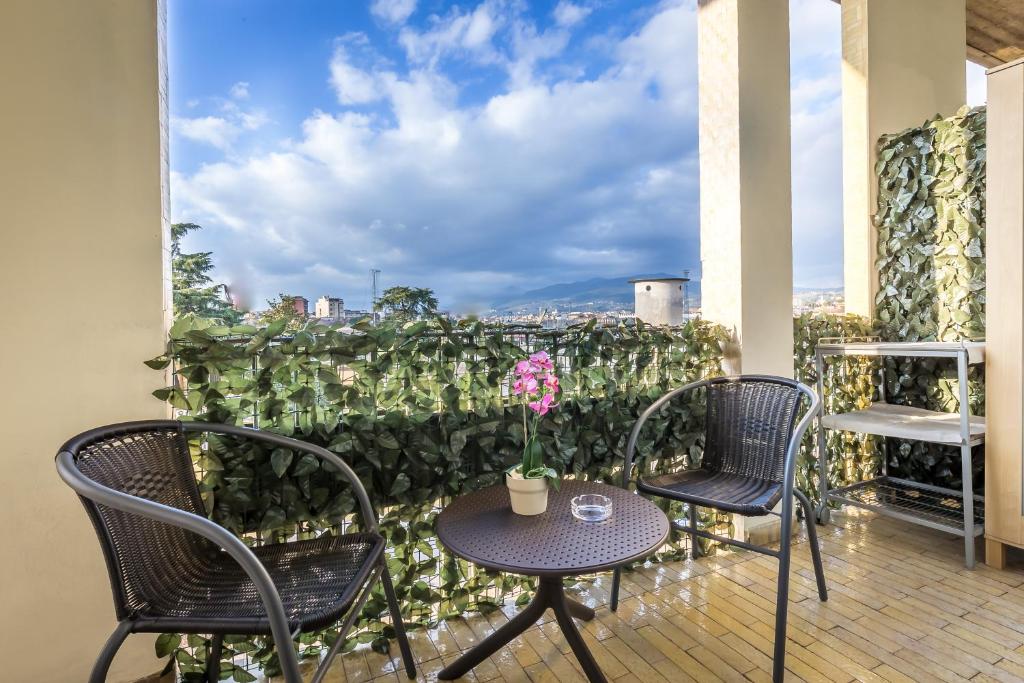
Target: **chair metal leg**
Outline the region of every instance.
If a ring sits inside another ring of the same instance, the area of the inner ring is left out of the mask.
[[[105,683],[108,671],[114,657],[127,636],[131,632],[132,626],[131,621],[120,621],[117,626],[106,642],[98,658],[95,663],[89,678],[89,683]]]
[[[220,679],[220,662],[222,654],[223,638],[223,634],[215,634],[212,638],[210,652],[208,656],[207,663],[206,676],[208,683],[218,683]]]
[[[816,533],[816,525],[813,515],[813,509],[809,500],[804,493],[794,487],[794,495],[799,501],[803,511],[808,534],[808,542],[810,546],[815,573],[819,597],[822,602],[827,601],[828,596],[820,550]]]
[[[402,655],[407,675],[410,679],[415,678],[416,672],[415,664],[408,641],[397,597],[385,560],[385,564],[381,576],[382,585],[386,596],[396,635]]]
[[[701,556],[701,552],[699,544],[698,537],[695,533],[690,533],[691,545],[691,555],[692,559],[697,559]],[[698,527],[698,516],[697,507],[691,503],[689,506],[689,512],[690,528],[696,530]]]
[[[791,550],[792,516],[792,496],[788,500],[784,499],[781,524],[781,538],[780,547],[776,615],[773,667],[773,683],[782,683],[785,675],[785,661],[787,638],[788,603]]]
[[[362,590],[361,595],[350,608],[348,614],[342,624],[336,639],[314,673],[310,683],[321,683],[335,658],[343,646],[348,633],[359,615],[372,592],[372,588],[386,567],[381,565],[374,569]],[[302,676],[295,676],[294,681],[286,677],[285,683],[302,683]]]
[[[617,610],[622,569],[621,567],[615,569],[613,573],[611,592],[610,610],[614,612]]]

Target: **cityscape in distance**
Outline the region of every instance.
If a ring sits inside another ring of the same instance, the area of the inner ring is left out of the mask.
[[[586,280],[554,284],[521,292],[512,292],[493,299],[489,308],[471,313],[485,322],[509,324],[525,324],[561,328],[595,318],[603,324],[631,321],[635,316],[636,304],[633,280],[664,279],[681,277],[666,272],[607,278],[591,278]],[[346,308],[343,297],[324,294],[314,299],[301,295],[292,295],[296,315],[329,323],[349,324],[375,314],[366,308]],[[822,288],[796,287],[793,293],[793,315],[821,313],[840,314],[846,312],[842,287]],[[683,283],[680,289],[684,319],[699,318],[701,313],[700,280],[691,280]],[[259,322],[267,310],[245,311],[246,322]],[[468,312],[441,310],[438,314],[451,318],[465,317]]]

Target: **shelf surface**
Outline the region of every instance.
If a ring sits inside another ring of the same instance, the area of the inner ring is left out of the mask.
[[[874,402],[870,407],[862,410],[822,416],[822,426],[831,429],[878,435],[887,437],[930,442],[956,446],[961,444],[960,425],[960,414],[931,411],[907,406]],[[984,442],[985,422],[984,417],[970,416],[970,446]]]
[[[829,492],[829,499],[876,511],[882,514],[958,534],[964,536],[963,509],[963,498],[960,492],[889,477],[880,477]],[[974,536],[984,533],[984,501],[975,495],[973,503],[973,514],[975,522]]]
[[[816,349],[824,355],[900,356],[921,357],[944,357],[955,358],[961,349],[966,349],[968,353],[968,364],[984,363],[985,351],[985,341],[973,342],[821,342]]]

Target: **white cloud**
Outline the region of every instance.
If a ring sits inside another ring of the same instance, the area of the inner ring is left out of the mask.
[[[592,11],[589,7],[585,7],[566,0],[560,0],[553,12],[554,19],[558,25],[566,27],[574,26],[587,17]]]
[[[184,137],[193,141],[208,144],[222,150],[227,150],[238,136],[239,132],[238,127],[224,118],[211,116],[192,118],[172,117],[171,122],[172,130]]]
[[[444,58],[454,56],[466,57],[477,63],[487,64],[500,62],[502,57],[490,42],[497,31],[508,23],[512,13],[496,0],[485,0],[469,13],[456,6],[451,8],[446,16],[431,15],[428,29],[420,30],[409,26],[403,27],[399,35],[399,42],[405,51],[407,59],[413,65],[435,67]]]
[[[337,44],[329,66],[330,74],[329,80],[335,92],[339,102],[344,105],[359,104],[366,104],[380,99],[383,94],[375,74],[362,69],[352,64],[348,52],[343,44]]]
[[[463,37],[463,45],[471,50],[489,43],[495,32],[497,27],[496,21],[487,5],[483,4],[476,8],[471,15]]]
[[[234,144],[244,133],[257,131],[271,121],[261,109],[243,109],[235,100],[247,99],[249,95],[247,82],[238,82],[229,89],[230,100],[220,97],[208,98],[218,105],[219,114],[193,117],[171,116],[171,132],[194,142],[206,144],[228,153],[232,151]],[[186,106],[190,109],[196,109],[201,103],[199,99],[187,101]]]
[[[340,42],[328,67],[342,108],[308,114],[298,138],[273,151],[201,167],[198,171],[171,177],[175,219],[203,223],[223,271],[248,281],[258,301],[302,284],[299,293],[335,292],[354,301],[364,296],[365,274],[371,266],[384,269],[385,282],[435,287],[445,305],[474,306],[505,289],[595,276],[696,268],[695,20],[692,8],[672,3],[663,6],[637,31],[611,44],[602,73],[558,78],[536,71],[545,58],[564,49],[564,29],[541,31],[507,5],[488,0],[467,11],[454,9],[419,32],[407,26],[398,31],[410,65],[405,71],[376,61],[347,41]],[[489,58],[501,69],[523,64],[530,78],[510,78],[502,90],[477,105],[460,104],[460,84],[434,67],[442,55],[478,63]],[[348,108],[374,102],[372,112]]]
[[[374,0],[371,5],[370,9],[372,14],[382,20],[394,24],[399,24],[403,23],[412,15],[416,8],[417,0]]]
[[[540,32],[532,23],[516,22],[512,29],[512,55],[506,66],[514,86],[527,86],[532,83],[536,66],[561,54],[569,43],[570,35],[566,29],[554,28]]]

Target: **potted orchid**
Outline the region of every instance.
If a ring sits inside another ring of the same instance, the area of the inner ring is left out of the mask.
[[[538,437],[539,422],[542,417],[558,406],[556,397],[560,390],[559,383],[552,360],[546,352],[540,351],[516,363],[514,371],[515,378],[512,387],[513,396],[519,397],[522,406],[524,435],[525,442],[522,461],[507,471],[506,483],[510,493],[512,508],[515,513],[525,515],[537,515],[546,511],[548,482],[557,489],[559,481],[557,472],[543,463],[543,450]]]

